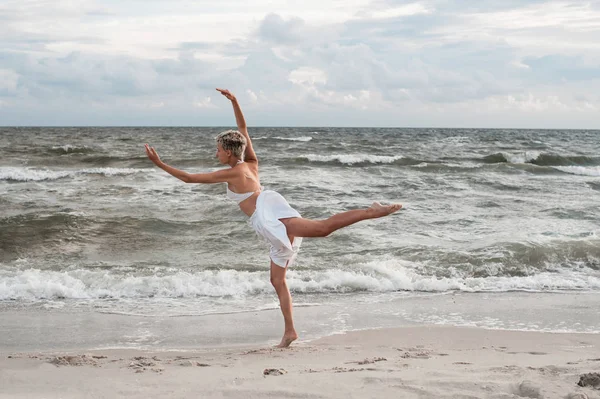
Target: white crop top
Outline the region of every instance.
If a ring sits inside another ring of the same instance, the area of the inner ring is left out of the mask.
[[[228,199],[232,200],[239,204],[240,203],[246,199],[252,196],[255,192],[237,193],[231,191],[227,185],[226,191],[226,195]],[[239,160],[236,164],[240,164],[244,162],[245,161]],[[258,191],[262,191],[264,188],[262,185]]]
[[[239,193],[232,192],[227,186],[226,194],[227,198],[234,201],[239,204],[239,203],[252,196],[255,192]],[[261,189],[262,191],[262,186]]]

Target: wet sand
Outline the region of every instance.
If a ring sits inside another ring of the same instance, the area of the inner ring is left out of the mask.
[[[194,349],[175,351],[118,349],[102,350],[71,350],[64,352],[16,352],[0,354],[0,398],[214,398],[520,398],[600,398],[600,389],[577,386],[581,375],[600,371],[600,334],[520,332],[471,328],[431,326],[358,331],[295,343],[289,349],[277,349],[264,345]]]

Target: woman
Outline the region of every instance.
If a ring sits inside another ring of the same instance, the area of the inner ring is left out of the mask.
[[[167,165],[161,161],[155,149],[146,145],[146,152],[151,161],[166,172],[187,183],[227,183],[227,197],[237,202],[241,210],[250,217],[250,223],[254,230],[271,244],[270,253],[270,278],[279,298],[285,324],[284,335],[278,347],[288,347],[298,336],[293,325],[291,296],[285,280],[286,271],[296,257],[303,237],[326,237],[334,231],[362,220],[385,216],[397,211],[403,206],[399,204],[384,206],[376,202],[368,209],[353,210],[337,214],[325,220],[311,220],[302,218],[300,214],[290,206],[284,198],[276,192],[263,189],[260,184],[258,169],[258,163],[242,112],[235,96],[227,90],[216,89],[232,102],[238,131],[227,131],[217,135],[217,149],[216,156],[221,164],[228,164],[229,168],[210,173],[190,174]]]

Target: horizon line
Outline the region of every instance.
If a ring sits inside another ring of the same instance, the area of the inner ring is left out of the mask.
[[[559,127],[553,128],[543,127],[545,128],[529,127],[481,127],[425,126],[418,127],[402,126],[311,126],[289,125],[265,125],[261,126],[257,125],[250,128],[302,128],[308,129],[312,128],[317,129],[321,128],[336,129],[342,129],[346,128],[355,129],[365,128],[372,129],[451,129],[478,130],[479,129],[496,130],[575,130],[598,131],[600,128],[565,128]],[[0,128],[229,128],[235,125],[0,125]]]

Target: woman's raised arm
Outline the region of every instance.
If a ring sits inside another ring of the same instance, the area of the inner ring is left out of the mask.
[[[240,133],[246,138],[247,144],[244,155],[244,162],[253,162],[257,163],[258,161],[257,157],[254,151],[250,137],[247,130],[247,126],[242,112],[238,102],[236,98],[229,90],[216,88],[217,92],[218,91],[232,102],[233,107],[237,126]]]

